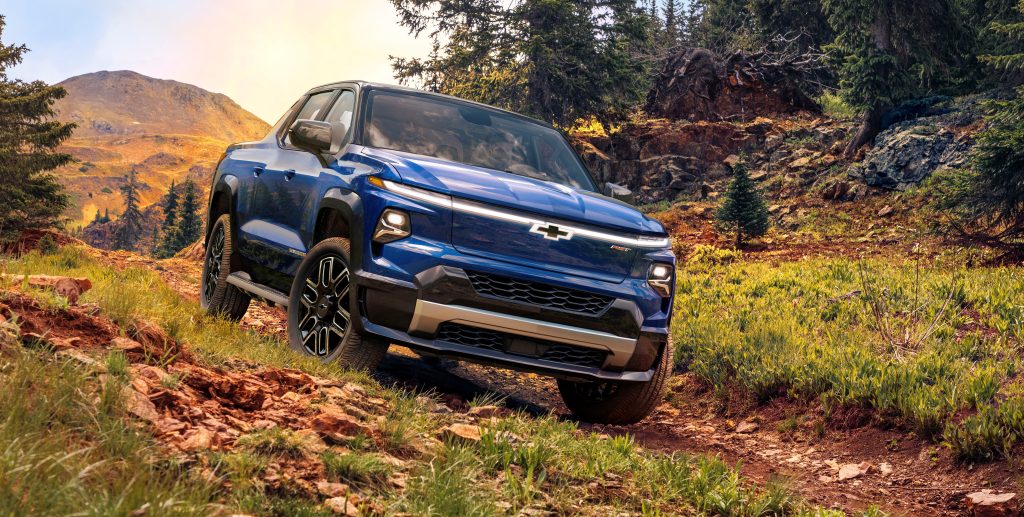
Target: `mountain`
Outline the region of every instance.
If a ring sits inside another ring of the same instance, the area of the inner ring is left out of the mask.
[[[118,190],[130,170],[135,169],[142,184],[141,195],[143,208],[156,203],[166,192],[172,181],[180,182],[189,177],[206,188],[217,160],[228,144],[260,138],[270,130],[268,124],[242,108],[227,96],[177,81],[157,79],[130,71],[102,71],[73,77],[60,83],[69,94],[56,107],[59,119],[75,122],[78,126],[73,137],[63,146],[63,150],[73,155],[77,161],[56,171],[73,199],[72,226],[86,226],[98,212],[109,211],[113,216],[121,212],[123,204]]]

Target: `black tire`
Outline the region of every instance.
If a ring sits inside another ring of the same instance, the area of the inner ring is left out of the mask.
[[[387,340],[374,335],[361,335],[355,328],[350,309],[354,299],[350,289],[350,242],[342,238],[330,238],[322,241],[309,250],[299,267],[294,279],[289,299],[288,318],[288,334],[290,347],[300,353],[318,358],[326,362],[337,361],[346,368],[362,371],[373,371],[386,354],[389,344]]]
[[[649,382],[578,382],[559,379],[557,383],[562,398],[567,407],[581,420],[602,424],[625,425],[637,423],[649,415],[664,398],[667,387],[667,383],[672,371],[673,349],[671,337],[662,352],[653,377]]]
[[[251,299],[245,292],[227,283],[227,278],[231,272],[234,251],[229,214],[223,214],[214,223],[207,244],[204,260],[202,279],[200,289],[200,305],[206,312],[222,316],[233,321],[239,321],[246,313]]]

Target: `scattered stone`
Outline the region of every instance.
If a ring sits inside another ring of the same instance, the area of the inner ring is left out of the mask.
[[[198,427],[189,432],[178,446],[184,451],[198,451],[210,449],[213,445],[215,436],[213,432],[202,427]]]
[[[877,216],[880,217],[886,217],[894,213],[894,209],[891,205],[887,205],[878,211]]]
[[[858,464],[845,464],[840,467],[837,478],[839,482],[856,478],[866,474],[871,470],[871,465],[865,461]]]
[[[149,423],[155,423],[160,419],[160,415],[154,403],[142,392],[135,387],[133,382],[133,386],[125,386],[121,392],[125,401],[127,410],[133,415]]]
[[[476,425],[456,423],[447,427],[441,431],[441,438],[456,441],[469,442],[476,443],[481,441],[481,428]]]
[[[1018,503],[1016,500],[1016,493],[994,493],[991,489],[986,489],[981,491],[967,494],[965,502],[971,514],[977,517],[992,517],[1011,516],[1018,515]]]
[[[878,467],[881,474],[887,476],[893,473],[894,469],[892,465],[886,462],[882,462],[884,463],[880,463]]]
[[[789,168],[794,169],[799,169],[807,167],[812,163],[812,157],[803,157],[797,159],[793,161],[789,164]]]
[[[468,415],[479,418],[489,418],[497,416],[500,411],[499,407],[492,405],[487,405],[485,406],[480,406],[474,407],[469,410]]]
[[[337,498],[342,497],[348,493],[349,489],[348,485],[341,483],[322,481],[318,481],[316,485],[317,492],[322,495],[329,498]]]
[[[310,426],[325,439],[338,443],[358,434],[371,435],[371,430],[339,407],[334,405],[322,405],[320,409],[320,413],[311,420]]]
[[[345,496],[329,498],[324,503],[324,505],[327,509],[336,514],[354,517],[358,517],[360,514],[357,504]]]
[[[110,344],[111,347],[125,352],[126,353],[145,353],[145,347],[139,342],[123,336],[118,336],[113,339]]]
[[[722,162],[730,168],[734,168],[741,160],[740,156],[733,154],[731,154],[724,159]]]
[[[735,432],[738,434],[749,434],[754,432],[758,430],[759,426],[756,422],[750,421],[744,421],[737,425]]]

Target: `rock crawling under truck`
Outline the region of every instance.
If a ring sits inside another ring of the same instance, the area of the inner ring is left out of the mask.
[[[411,89],[354,81],[319,86],[304,94],[262,140],[229,146],[215,171],[209,205],[200,303],[206,310],[237,321],[245,314],[252,297],[287,308],[288,345],[298,352],[360,370],[374,370],[393,342],[429,354],[553,376],[567,407],[583,420],[626,425],[643,419],[661,401],[672,366],[673,348],[668,332],[675,285],[675,260],[665,228],[630,205],[631,192],[610,182],[599,186],[562,133],[543,122],[473,102]]]

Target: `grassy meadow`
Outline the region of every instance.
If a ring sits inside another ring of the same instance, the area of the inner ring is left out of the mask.
[[[1007,456],[1024,436],[1024,385],[1020,381],[1020,344],[1024,334],[1024,272],[1019,268],[965,268],[953,257],[852,260],[844,258],[816,259],[778,264],[741,260],[735,252],[699,246],[680,270],[674,330],[677,368],[690,371],[711,387],[722,404],[762,403],[778,397],[821,402],[827,413],[844,408],[867,409],[878,424],[901,426],[946,444],[963,460],[981,460]]]

